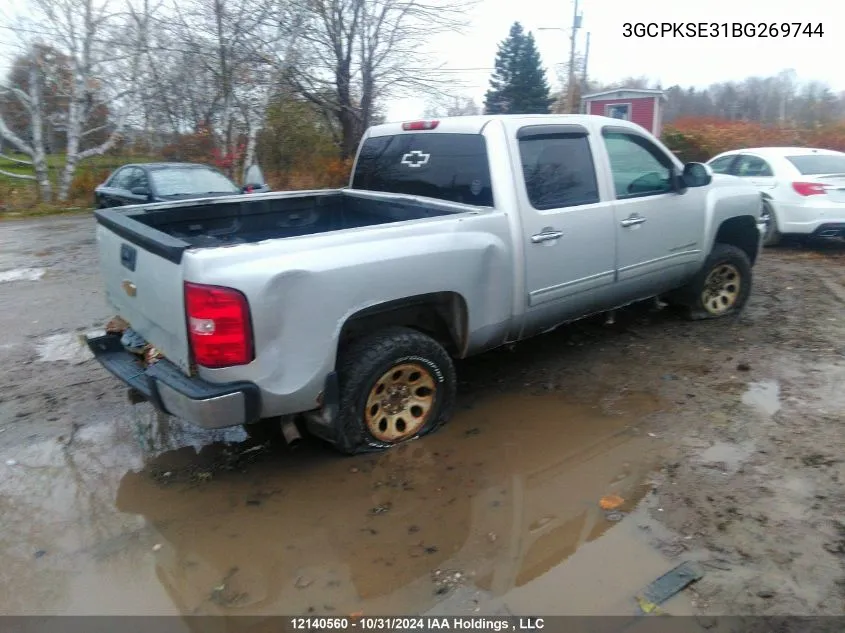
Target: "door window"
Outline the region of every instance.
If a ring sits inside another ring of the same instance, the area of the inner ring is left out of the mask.
[[[741,155],[734,170],[736,174],[741,177],[769,177],[773,176],[773,172],[767,162],[757,156],[747,155]]]
[[[582,134],[563,133],[527,137],[520,139],[519,146],[524,179],[529,200],[534,209],[542,210],[589,204],[600,202],[594,164],[587,136]]]
[[[128,185],[126,188],[130,191],[137,188],[147,188],[148,184],[146,175],[142,169],[136,167],[131,169],[131,172],[128,181]]]
[[[669,158],[657,147],[646,139],[637,135],[618,132],[604,132],[603,134],[610,161],[617,199],[661,194],[673,191],[672,172],[672,164]]]
[[[736,155],[732,155],[724,156],[708,163],[714,173],[724,174],[728,174],[732,163],[736,159]]]
[[[108,184],[109,187],[128,190],[129,188],[128,184],[131,177],[132,168],[127,167],[121,169],[113,175]]]

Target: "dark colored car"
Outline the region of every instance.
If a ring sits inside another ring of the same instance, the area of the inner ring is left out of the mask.
[[[95,189],[95,205],[99,208],[207,197],[265,192],[271,190],[264,182],[260,170],[255,165],[247,171],[247,183],[241,188],[221,172],[211,166],[193,163],[143,163],[125,165],[113,172],[107,180]]]

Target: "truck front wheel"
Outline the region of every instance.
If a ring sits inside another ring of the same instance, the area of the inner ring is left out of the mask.
[[[454,366],[448,353],[437,341],[418,331],[403,327],[390,327],[356,341],[341,351],[338,366],[340,397],[337,425],[337,448],[346,454],[379,451],[432,432],[447,422],[452,413],[456,391],[456,378]]]
[[[704,264],[696,276],[685,289],[684,293],[690,316],[693,320],[724,317],[741,311],[750,296],[752,281],[752,266],[745,252],[733,245],[716,243]]]

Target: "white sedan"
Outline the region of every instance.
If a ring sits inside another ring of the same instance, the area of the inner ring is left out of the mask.
[[[760,189],[764,199],[764,211],[761,218],[766,224],[764,244],[768,246],[777,244],[784,235],[812,237],[845,237],[845,153],[822,149],[791,147],[769,147],[734,150],[717,155],[707,163],[715,173],[734,175],[746,180]]]

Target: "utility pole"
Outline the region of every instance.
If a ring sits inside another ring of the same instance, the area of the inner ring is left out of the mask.
[[[567,108],[569,113],[575,113],[575,107],[574,100],[575,96],[575,84],[576,78],[575,67],[575,62],[577,30],[581,25],[581,16],[578,11],[579,0],[574,0],[574,8],[571,39],[571,45],[569,65],[569,75],[567,97]]]
[[[582,97],[586,92],[587,88],[588,70],[588,62],[590,47],[590,34],[588,31],[586,38],[586,42],[583,66],[582,72],[581,85],[581,93]]]

